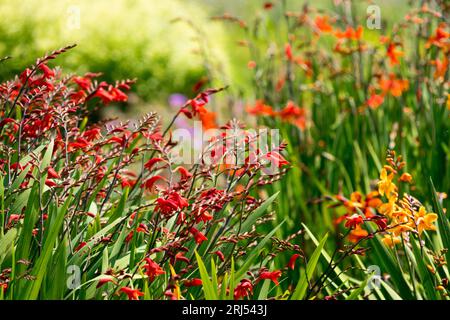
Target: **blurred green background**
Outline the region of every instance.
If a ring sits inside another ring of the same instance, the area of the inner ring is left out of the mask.
[[[0,57],[13,56],[11,60],[0,65],[0,81],[10,79],[45,53],[73,43],[79,44],[77,48],[68,54],[60,56],[55,64],[61,65],[67,72],[103,72],[103,80],[112,81],[127,78],[138,78],[130,102],[143,111],[150,111],[149,103],[158,111],[163,110],[171,93],[181,93],[191,97],[193,85],[205,78],[212,80],[207,86],[231,85],[231,91],[242,93],[250,88],[252,74],[245,68],[249,58],[248,49],[236,46],[237,41],[244,39],[244,32],[237,27],[220,21],[213,21],[209,18],[226,12],[244,19],[260,17],[263,24],[270,20],[265,20],[264,0],[113,0],[40,0],[24,0],[20,1],[0,0]],[[405,1],[354,1],[363,19],[367,5],[372,2],[380,5],[388,20],[395,21],[405,14]],[[301,0],[286,0],[287,10],[297,10],[307,3],[319,8],[331,7],[334,0],[305,1]],[[276,5],[271,13],[281,17],[283,0],[272,0]],[[269,31],[276,32],[277,26],[271,22],[264,27]],[[276,39],[283,44],[286,39]]]

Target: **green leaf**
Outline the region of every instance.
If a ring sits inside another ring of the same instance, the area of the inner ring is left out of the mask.
[[[281,226],[284,222],[285,221],[283,221],[264,237],[253,249],[248,255],[246,260],[244,264],[240,267],[238,271],[236,271],[235,278],[236,280],[240,280],[241,278],[247,271],[251,266],[253,262],[253,261],[260,253],[260,252],[266,244],[275,233]]]
[[[217,295],[217,291],[214,290],[212,282],[202,259],[199,255],[195,249],[195,254],[197,261],[199,269],[200,275],[202,281],[202,285],[206,301],[207,300],[216,300],[218,299]]]
[[[350,295],[345,299],[347,300],[358,300],[361,293],[363,293],[364,290],[367,284],[369,278],[366,278],[360,285],[357,289],[353,290]]]
[[[14,244],[15,239],[17,235],[17,229],[15,228],[11,228],[4,236],[0,237],[0,266],[3,261],[3,260],[9,252],[13,246]]]
[[[249,231],[256,221],[258,219],[265,213],[268,208],[278,196],[279,192],[277,192],[263,202],[260,206],[253,211],[249,216],[242,224],[241,228],[241,232],[245,232]]]
[[[449,264],[450,262],[450,229],[449,222],[444,212],[440,202],[432,180],[430,177],[431,190],[432,188],[434,203],[438,216],[438,221],[439,233],[441,237],[443,244],[444,248],[445,248],[449,249],[446,254],[446,259]]]
[[[55,222],[48,231],[48,235],[43,246],[42,252],[33,268],[31,273],[35,278],[33,281],[29,282],[26,289],[21,296],[22,299],[26,299],[33,300],[37,299],[45,273],[49,270],[48,266],[48,262],[52,254],[53,248],[61,228],[62,228],[65,216],[69,206],[71,202],[71,196],[69,195],[66,201],[63,206],[58,209],[57,216]]]
[[[302,272],[300,279],[292,296],[290,300],[302,300],[306,293],[309,281],[311,278],[315,270],[325,244],[328,236],[327,233],[322,239],[313,253],[307,264],[306,268],[306,272]]]

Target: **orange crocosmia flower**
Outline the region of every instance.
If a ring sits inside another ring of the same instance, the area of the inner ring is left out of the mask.
[[[428,48],[432,45],[443,48],[447,47],[448,49],[449,45],[449,44],[446,40],[450,38],[450,33],[446,32],[447,27],[447,23],[441,22],[443,23],[440,23],[433,36],[429,37],[429,38],[426,44],[426,48]]]
[[[254,106],[247,106],[246,111],[247,109],[247,112],[253,115],[256,115],[271,116],[275,115],[275,111],[273,110],[271,106],[265,104],[263,100],[257,100]]]
[[[363,30],[362,26],[358,26],[356,30],[353,28],[349,26],[345,31],[338,30],[335,32],[335,36],[339,39],[359,40],[362,38]]]
[[[376,94],[372,94],[368,100],[367,100],[366,104],[372,109],[376,109],[384,102],[384,98],[382,95]]]
[[[396,44],[392,42],[390,42],[387,49],[387,55],[389,58],[391,65],[394,65],[399,64],[399,57],[401,57],[404,55],[403,51],[399,50],[396,49]]]
[[[357,225],[349,234],[348,238],[350,242],[355,243],[368,236],[368,232],[359,225]]]
[[[332,32],[333,28],[332,27],[329,23],[329,17],[327,16],[317,16],[315,19],[315,24],[316,26],[321,32],[328,33]]]
[[[398,79],[394,74],[390,74],[388,78],[384,76],[380,78],[379,83],[380,87],[384,94],[385,93],[389,93],[393,96],[396,97],[400,97],[404,91],[406,91],[409,87],[409,81],[405,79]]]
[[[412,181],[412,177],[411,174],[407,173],[403,173],[400,178],[400,181],[410,183]]]
[[[447,55],[445,53],[444,56],[442,59],[443,60],[437,59],[433,60],[432,59],[431,64],[435,66],[434,79],[444,78],[447,72],[447,71],[449,64],[449,59]]]
[[[214,112],[206,111],[208,112],[201,113],[199,114],[200,120],[201,120],[203,129],[207,130],[209,129],[213,129],[217,128],[216,119],[216,113]]]

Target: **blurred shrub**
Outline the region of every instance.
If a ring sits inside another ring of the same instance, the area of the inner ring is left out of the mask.
[[[67,70],[80,73],[103,71],[105,81],[124,78],[138,78],[136,89],[140,97],[152,101],[163,98],[173,92],[190,93],[193,84],[206,73],[205,62],[212,58],[222,62],[226,61],[218,39],[223,38],[222,26],[210,24],[204,6],[192,2],[173,0],[160,1],[154,0],[95,0],[68,0],[16,1],[0,0],[0,58],[7,55],[15,58],[0,66],[0,80],[8,79],[28,65],[34,62],[34,57],[71,43],[78,43],[78,48],[70,55],[63,55],[60,62]],[[208,53],[211,57],[206,59],[197,53],[207,40],[186,23],[173,23],[172,20],[179,17],[192,20],[196,26],[203,27],[207,25],[206,37],[215,40],[208,43]]]

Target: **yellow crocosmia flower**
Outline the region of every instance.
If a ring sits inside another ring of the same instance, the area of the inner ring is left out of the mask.
[[[379,193],[381,196],[385,195],[389,199],[391,198],[391,194],[395,192],[396,186],[392,182],[394,175],[393,173],[388,174],[386,168],[382,168],[380,175],[380,180],[378,183],[378,189]]]
[[[414,230],[414,226],[413,228],[410,224],[403,224],[390,228],[389,227],[389,231],[393,233],[396,236],[398,236],[405,232],[409,232]]]
[[[391,235],[386,235],[382,240],[382,241],[386,246],[393,247],[397,244],[401,243],[401,238],[399,237],[395,237]]]
[[[415,223],[417,227],[417,231],[418,231],[420,235],[424,230],[432,230],[432,231],[436,230],[436,226],[432,223],[438,219],[438,218],[437,214],[433,213],[427,213],[425,207],[420,207],[419,211],[415,213]]]
[[[394,214],[393,213],[397,211],[396,199],[393,197],[386,203],[381,204],[378,209],[380,213],[381,214],[390,217]]]

